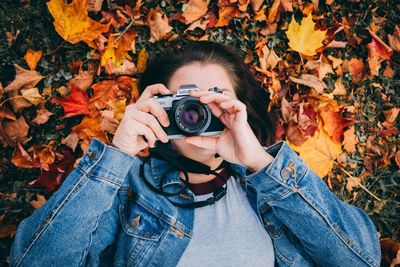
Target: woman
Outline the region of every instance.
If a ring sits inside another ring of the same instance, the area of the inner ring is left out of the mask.
[[[150,65],[140,80],[141,95],[137,102],[128,106],[114,137],[112,147],[93,138],[87,152],[56,193],[39,209],[20,223],[12,249],[10,260],[12,266],[99,266],[208,266],[213,265],[310,266],[314,265],[333,266],[380,266],[380,248],[374,225],[363,211],[340,201],[329,190],[325,184],[298,156],[284,141],[274,144],[274,119],[266,110],[269,98],[234,51],[218,43],[206,42],[191,42],[178,54],[170,54]],[[194,136],[169,140],[165,130],[170,124],[167,113],[154,96],[177,93],[179,86],[194,83],[200,90],[189,94],[209,107],[213,115],[223,123],[225,128],[218,136]],[[156,153],[160,147],[158,156],[143,159],[136,154],[147,146]],[[223,93],[209,92],[212,87],[219,87]],[[208,165],[214,172],[203,172]],[[193,203],[204,203],[196,209]],[[171,150],[160,150],[169,146]]]

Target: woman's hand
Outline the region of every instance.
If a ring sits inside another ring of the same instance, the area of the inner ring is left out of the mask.
[[[196,146],[212,150],[219,154],[224,159],[232,163],[242,164],[251,171],[257,171],[264,167],[272,161],[273,157],[266,152],[256,137],[247,121],[247,114],[245,104],[241,102],[233,96],[233,92],[227,91],[227,95],[208,91],[190,92],[190,96],[200,97],[200,102],[208,105],[211,111],[226,127],[219,136],[215,137],[199,136],[185,137],[186,142]]]
[[[165,143],[170,139],[162,128],[160,123],[165,127],[169,126],[169,122],[167,114],[160,104],[153,98],[154,95],[159,94],[168,94],[171,92],[162,84],[154,84],[147,87],[136,102],[127,106],[125,112],[113,138],[112,143],[120,149],[128,154],[135,155],[140,151],[147,147],[153,147],[157,139],[158,139]]]

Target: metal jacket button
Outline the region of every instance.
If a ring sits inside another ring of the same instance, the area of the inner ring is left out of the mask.
[[[282,178],[286,180],[290,178],[291,173],[290,172],[287,168],[283,168],[280,173],[282,177]]]
[[[95,152],[89,151],[87,153],[89,157],[91,160],[95,160],[97,155]]]
[[[286,167],[282,169],[280,173],[283,179],[287,180],[288,179],[289,179],[292,174],[292,172],[295,172],[294,167],[294,166],[293,162],[290,162]]]
[[[275,227],[272,225],[268,225],[267,228],[268,232],[272,234],[276,233],[275,232]]]
[[[141,215],[140,214],[138,215],[133,219],[130,221],[130,223],[131,227],[136,228],[139,226],[139,222],[140,222]]]

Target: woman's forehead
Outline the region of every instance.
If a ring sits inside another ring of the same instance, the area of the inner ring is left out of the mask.
[[[188,84],[195,84],[201,90],[207,90],[213,87],[217,87],[221,89],[226,89],[233,90],[233,86],[230,78],[227,71],[223,67],[219,65],[213,64],[206,64],[195,63],[188,65],[186,65],[178,69],[172,76],[167,86],[174,94],[178,90],[181,85]]]

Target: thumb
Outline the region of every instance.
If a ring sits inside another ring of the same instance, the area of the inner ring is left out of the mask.
[[[197,136],[193,136],[191,137],[185,137],[184,140],[185,142],[193,145],[198,147],[210,150],[214,150],[214,152],[216,148],[217,138],[215,137]]]

